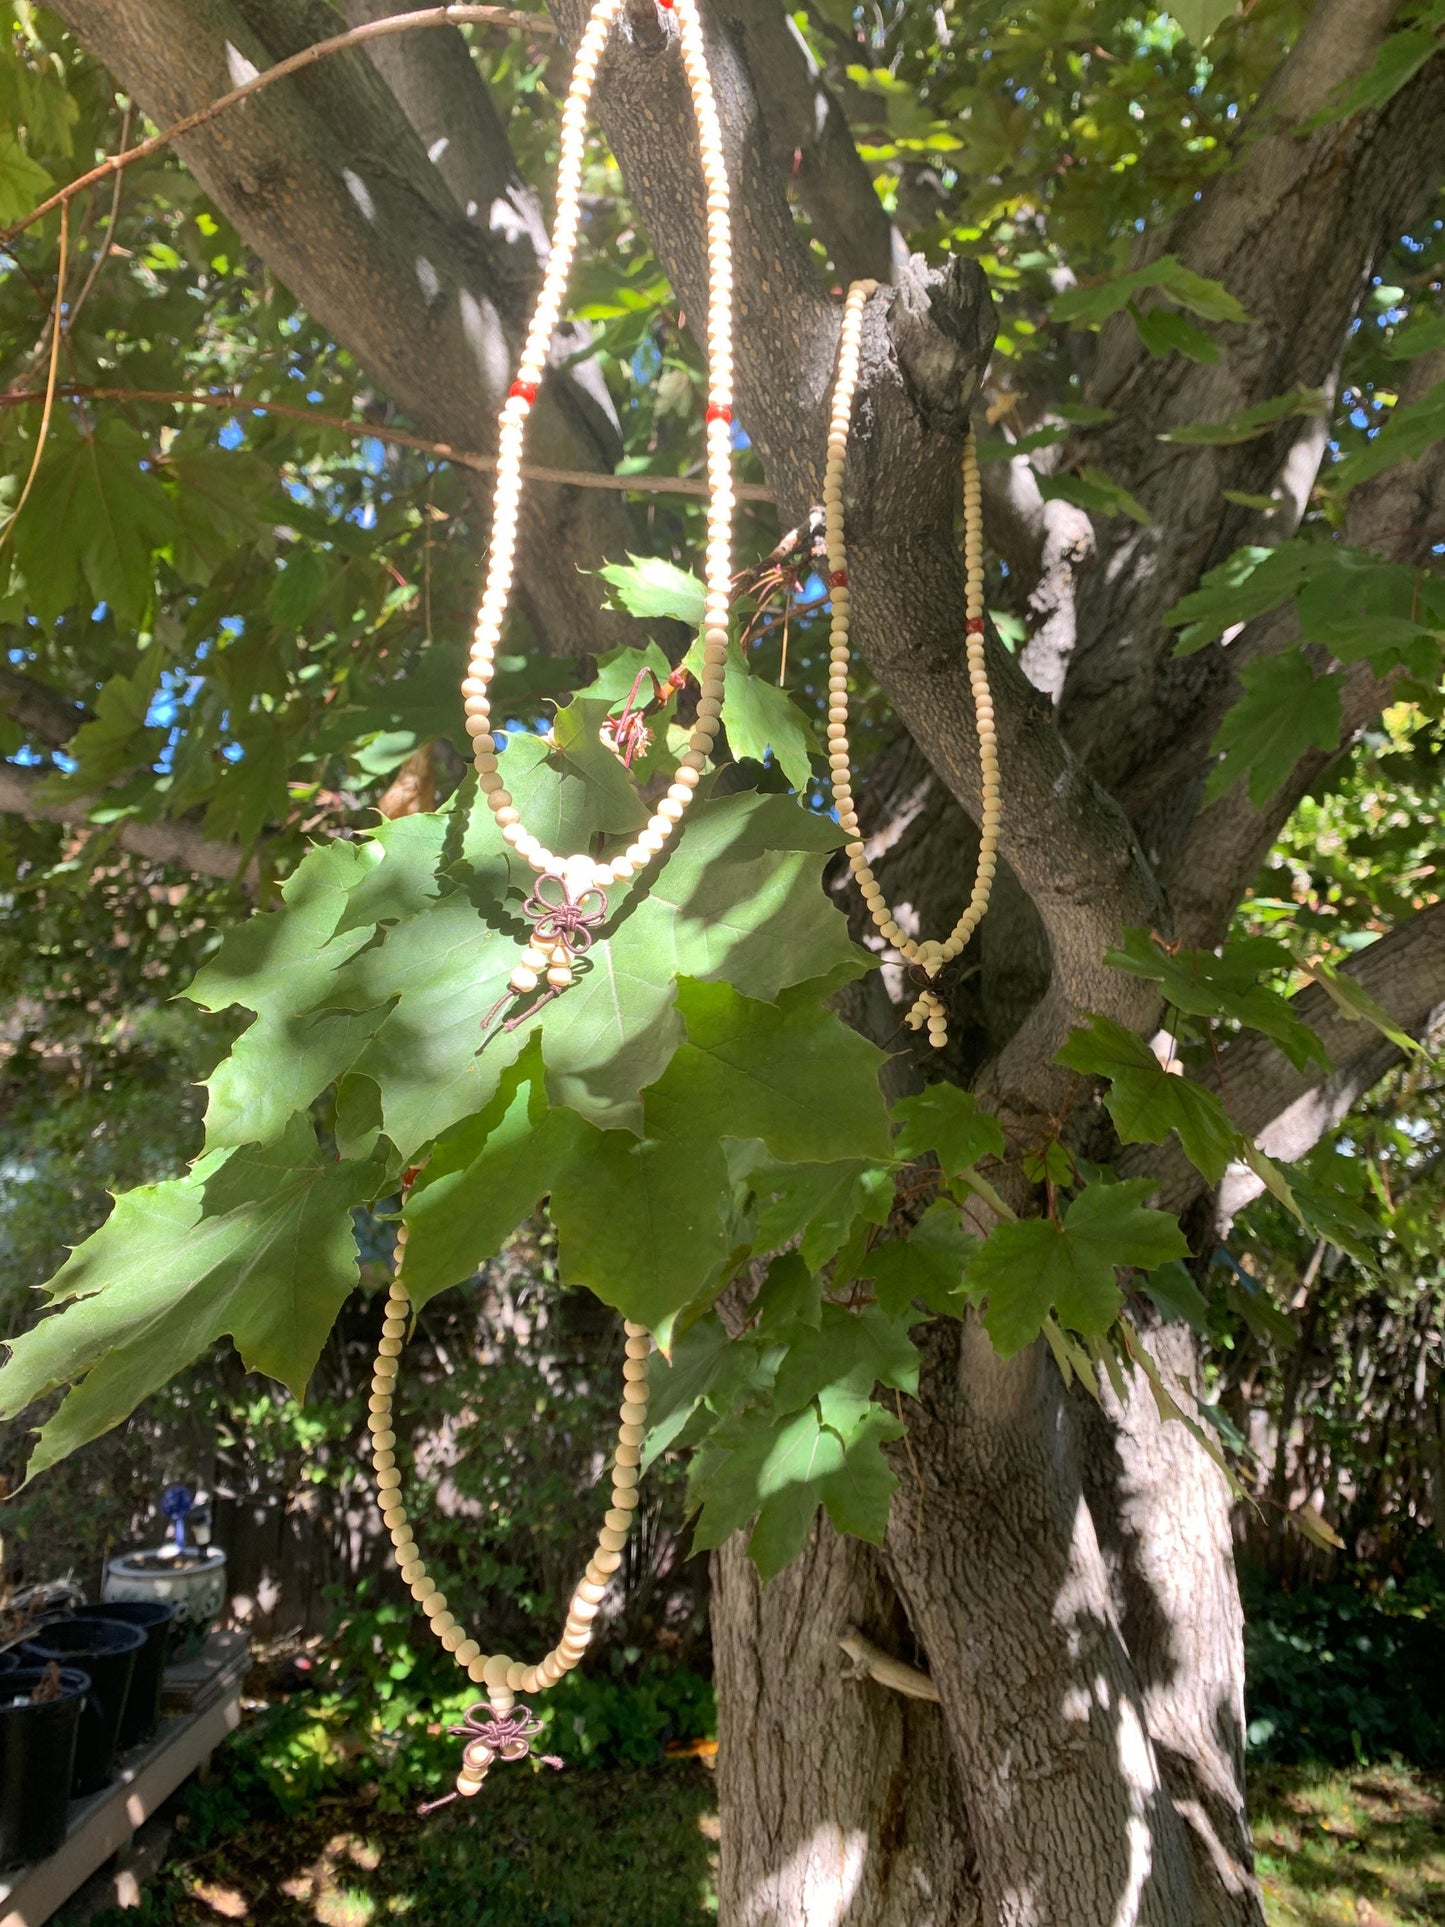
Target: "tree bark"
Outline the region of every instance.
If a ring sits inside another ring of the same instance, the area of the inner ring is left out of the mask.
[[[724,1927],[1260,1927],[1240,1784],[1240,1630],[1222,1486],[1181,1427],[1163,1427],[1139,1383],[1098,1411],[1067,1395],[1041,1347],[1003,1363],[968,1323],[930,1328],[883,1553],[815,1528],[804,1556],[764,1593],[735,1542],[714,1558]],[[1231,673],[1217,651],[1175,670],[1158,617],[1255,526],[1218,493],[1279,486],[1299,510],[1320,455],[1318,430],[1290,428],[1233,449],[1163,453],[1156,435],[1305,384],[1326,385],[1377,251],[1426,176],[1445,63],[1433,61],[1386,112],[1320,131],[1306,123],[1331,87],[1368,67],[1396,0],[1320,0],[1232,168],[1215,176],[1161,243],[1234,289],[1260,323],[1217,367],[1148,362],[1123,320],[1102,337],[1093,398],[1119,408],[1117,424],[1075,442],[1159,512],[1155,526],[1111,543],[1094,570],[1076,517],[1039,518],[1034,548],[1053,625],[1035,687],[992,637],[989,660],[1004,770],[1006,881],[979,948],[997,977],[1025,976],[1028,992],[982,1027],[998,1050],[982,1081],[987,1097],[1031,1146],[1061,1127],[1074,1097],[1051,1057],[1082,1009],[1147,1028],[1155,992],[1102,964],[1124,925],[1169,923],[1153,857],[1182,846],[1208,751],[1193,737]],[[734,194],[738,408],[786,520],[800,521],[816,500],[839,313],[791,209],[782,154],[798,151],[800,198],[843,272],[887,272],[895,284],[869,305],[848,494],[858,644],[918,749],[921,810],[949,797],[947,839],[900,836],[880,858],[890,895],[934,928],[957,912],[960,879],[936,855],[965,849],[981,786],[963,651],[963,582],[954,529],[957,460],[993,325],[981,276],[963,262],[945,274],[900,261],[818,74],[764,0],[717,0],[706,19]],[[426,51],[347,60],[275,89],[186,142],[184,155],[215,200],[307,306],[428,433],[467,446],[495,414],[542,241],[449,34]],[[64,16],[156,120],[177,117],[317,26],[311,0],[58,0]],[[600,76],[599,111],[633,201],[686,311],[704,312],[702,184],[678,159],[692,114],[670,26],[615,34]],[[529,614],[544,636],[569,647],[604,633],[581,564],[625,544],[623,511],[606,497],[534,489],[520,552]],[[594,391],[556,379],[537,412],[531,453],[560,467],[610,467],[616,450]],[[848,1678],[837,1640],[849,1625],[934,1678],[938,1706]],[[461,152],[471,152],[494,218],[470,204]],[[587,0],[552,0],[574,42]],[[1187,736],[1166,794],[1152,771]],[[1146,853],[1132,824],[1167,816]]]
[[[184,138],[179,151],[218,207],[294,294],[425,433],[454,446],[492,448],[537,266],[533,234],[492,234],[467,218],[376,69],[359,49],[318,64]],[[155,122],[163,126],[228,91],[249,73],[319,36],[307,7],[223,0],[61,0],[60,15]],[[619,494],[535,484],[524,495],[517,567],[520,597],[545,647],[565,656],[623,639],[623,625],[603,612],[592,569],[628,550],[629,522]],[[560,370],[545,386],[529,429],[529,455],[541,465],[612,470],[619,445],[593,394]],[[475,496],[483,525],[489,492],[479,485]],[[336,16],[323,7],[327,31],[336,31]]]
[[[982,1920],[966,1812],[939,1708],[851,1677],[837,1639],[854,1624],[887,1650],[907,1653],[907,1626],[875,1550],[837,1535],[819,1519],[802,1556],[764,1590],[738,1538],[712,1556],[714,1663],[720,1714],[718,1782],[722,1815],[719,1914],[729,1927],[972,1927]]]

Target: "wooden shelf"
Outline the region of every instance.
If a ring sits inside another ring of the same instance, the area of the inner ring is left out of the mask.
[[[72,1803],[65,1842],[51,1858],[0,1876],[0,1927],[41,1927],[85,1880],[126,1844],[142,1824],[240,1723],[242,1686],[249,1663],[249,1642],[242,1632],[213,1632],[199,1656],[166,1671],[162,1705],[166,1708],[155,1738],[121,1756],[117,1780],[95,1795]]]

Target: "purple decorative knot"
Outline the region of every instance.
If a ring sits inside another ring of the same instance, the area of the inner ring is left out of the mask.
[[[523,904],[523,914],[535,925],[535,934],[544,941],[563,942],[575,953],[585,952],[591,945],[593,931],[605,921],[607,910],[605,892],[593,886],[581,892],[575,900],[570,898],[562,878],[548,872],[538,878],[533,894]]]
[[[483,1773],[497,1760],[515,1762],[532,1754],[532,1742],[543,1730],[542,1725],[528,1706],[516,1704],[501,1712],[489,1702],[482,1701],[469,1706],[463,1722],[449,1729],[450,1735],[467,1740],[462,1756],[464,1768]],[[459,1797],[455,1791],[418,1808],[419,1814],[425,1815]],[[559,1756],[537,1755],[539,1762],[560,1771],[565,1764]]]

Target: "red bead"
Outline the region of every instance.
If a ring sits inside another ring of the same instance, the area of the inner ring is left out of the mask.
[[[705,421],[709,423],[716,421],[721,421],[731,424],[733,415],[731,407],[723,404],[709,403],[705,410]]]
[[[514,380],[509,389],[509,396],[515,398],[519,397],[530,403],[534,402],[538,391],[536,383],[518,380]]]
[[[657,0],[657,4],[664,10],[671,10],[675,4],[675,0]]]
[[[848,586],[849,578],[846,570],[837,570],[830,573],[829,580],[830,586],[836,588]]]
[[[985,633],[985,623],[983,618],[967,618],[966,625],[966,632],[970,634],[977,634],[981,635]]]

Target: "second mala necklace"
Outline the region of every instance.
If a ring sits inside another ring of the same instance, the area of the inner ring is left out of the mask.
[[[899,924],[868,864],[853,800],[848,734],[849,626],[850,599],[843,494],[848,447],[859,368],[863,311],[878,283],[862,279],[850,285],[844,306],[824,477],[824,522],[832,608],[827,735],[832,789],[849,865],[880,935],[922,979],[922,986],[904,1021],[914,1031],[926,1025],[931,1046],[942,1049],[948,1040],[945,1004],[932,985],[943,969],[961,954],[987,909],[996,866],[1001,810],[997,740],[985,658],[984,583],[979,471],[973,432],[966,439],[962,466],[964,522],[966,660],[979,735],[982,800],[978,869],[969,902],[946,940],[915,941]]]
[[[404,1224],[398,1233],[395,1266],[372,1383],[369,1423],[379,1500],[401,1575],[441,1644],[487,1696],[470,1707],[462,1725],[451,1731],[465,1742],[455,1791],[421,1809],[426,1813],[454,1798],[475,1796],[494,1762],[524,1759],[542,1728],[529,1707],[517,1703],[517,1693],[533,1694],[557,1683],[583,1657],[602,1598],[619,1566],[637,1504],[648,1395],[647,1376],[651,1342],[645,1325],[626,1321],[623,1398],[611,1480],[611,1498],[595,1549],[570,1602],[559,1642],[540,1661],[530,1664],[503,1654],[486,1654],[460,1623],[423,1560],[401,1494],[401,1472],[397,1466],[394,1400],[401,1353],[412,1320],[413,1304],[402,1275],[407,1232]],[[552,1756],[541,1756],[548,1765],[561,1766]]]

